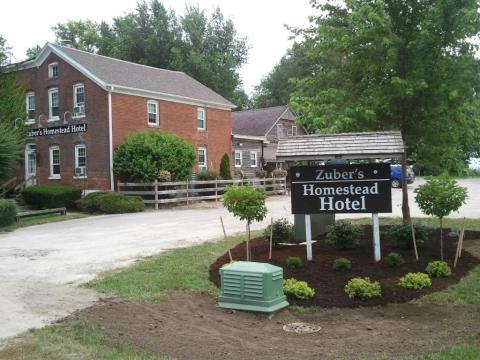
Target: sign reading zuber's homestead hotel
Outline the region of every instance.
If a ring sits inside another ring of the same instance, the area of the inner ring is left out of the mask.
[[[28,136],[29,137],[49,136],[54,135],[70,134],[81,133],[87,132],[87,123],[84,124],[59,126],[55,127],[33,129],[29,131]]]
[[[390,164],[359,164],[356,165],[299,166],[291,168],[292,186],[292,213],[297,214],[334,213],[387,213],[392,211],[391,194]]]

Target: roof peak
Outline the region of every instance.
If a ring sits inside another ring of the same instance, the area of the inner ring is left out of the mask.
[[[278,108],[288,108],[288,105],[276,105],[278,106],[264,107],[265,108],[250,109],[238,111],[232,112],[232,114],[238,113],[253,112],[257,111],[268,110]]]

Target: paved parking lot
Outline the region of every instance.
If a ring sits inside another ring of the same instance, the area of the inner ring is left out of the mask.
[[[244,231],[245,224],[235,219],[219,204],[209,203],[205,205],[197,205],[192,208],[180,207],[171,209],[133,214],[100,216],[24,228],[11,233],[0,234],[0,282],[2,286],[0,294],[0,339],[13,336],[33,327],[39,327],[64,316],[77,309],[89,306],[99,296],[94,292],[77,286],[95,277],[98,273],[108,269],[129,264],[139,258],[157,253],[167,249],[192,245],[223,236],[218,217],[223,216],[228,233]],[[480,179],[467,179],[459,182],[469,188],[469,201],[456,216],[480,217]],[[285,196],[270,197],[267,202],[270,217],[290,217],[290,198]],[[401,190],[393,189],[393,216],[401,216]],[[413,186],[409,186],[410,202],[413,216],[422,216],[414,202]],[[253,225],[254,229],[264,228],[269,220],[263,223]],[[422,183],[421,178],[415,185]]]

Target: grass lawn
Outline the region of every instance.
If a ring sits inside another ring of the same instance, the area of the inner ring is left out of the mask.
[[[445,348],[440,351],[436,353],[425,355],[419,356],[407,357],[402,360],[476,360],[480,359],[480,346],[471,344],[473,345],[466,345],[450,347]]]
[[[91,360],[168,360],[171,358],[165,357],[158,357],[145,352],[133,349],[123,344],[112,344],[100,327],[94,327],[85,322],[78,321],[69,325],[65,325],[49,326],[42,329],[30,331],[22,341],[13,343],[4,349],[0,351],[0,359],[7,360],[35,360],[39,359],[46,360],[74,359]]]
[[[30,217],[20,218],[19,223],[16,223],[9,226],[4,227],[0,227],[0,233],[5,232],[9,232],[19,228],[48,223],[57,222],[88,217],[93,215],[82,213],[76,212],[72,212],[65,215],[55,214],[51,214],[39,215]]]

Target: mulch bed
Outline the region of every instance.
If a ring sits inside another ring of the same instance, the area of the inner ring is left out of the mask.
[[[399,279],[409,272],[424,272],[427,262],[440,259],[439,230],[430,231],[428,239],[419,251],[419,262],[415,260],[413,250],[404,250],[396,247],[392,240],[383,235],[381,246],[382,260],[391,251],[397,252],[403,256],[406,262],[402,266],[395,268],[388,267],[384,260],[376,264],[373,259],[373,250],[371,226],[363,226],[364,231],[359,247],[354,250],[340,251],[325,243],[325,236],[318,237],[317,242],[313,244],[313,262],[306,262],[306,249],[304,245],[278,246],[274,248],[272,260],[268,262],[268,242],[260,238],[251,241],[252,261],[267,262],[282,267],[284,271],[284,278],[293,278],[307,282],[309,286],[315,289],[316,295],[310,300],[289,299],[290,304],[306,306],[337,307],[350,307],[383,305],[390,303],[402,303],[443,289],[457,282],[471,269],[480,263],[479,259],[464,251],[461,259],[454,270],[454,274],[448,278],[433,278],[431,287],[421,290],[415,290],[405,289],[398,286]],[[344,292],[344,286],[351,277],[368,277],[381,283],[382,289],[382,297],[365,301],[349,299]],[[448,228],[444,233],[444,250],[445,260],[452,266],[456,250],[458,236],[450,237]],[[220,283],[219,268],[230,261],[227,252],[210,266],[210,280],[219,287]],[[352,263],[352,270],[345,273],[335,271],[332,267],[332,261],[340,257],[347,257]],[[302,259],[304,266],[300,269],[290,269],[286,267],[286,259],[291,256],[298,256]],[[234,260],[245,260],[245,242],[231,249]],[[480,232],[467,231],[465,239],[480,239]],[[381,228],[386,231],[386,226]]]

